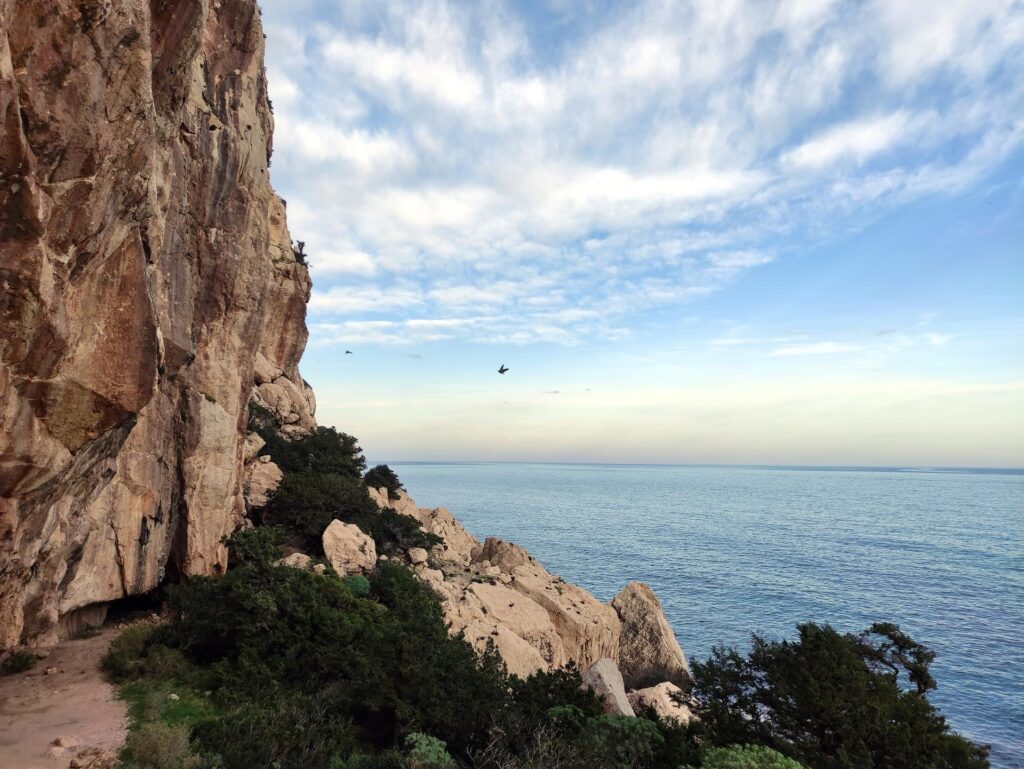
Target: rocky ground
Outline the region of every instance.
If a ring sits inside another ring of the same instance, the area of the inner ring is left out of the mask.
[[[27,672],[0,677],[0,769],[63,769],[70,766],[82,769],[104,769],[112,763],[113,755],[123,742],[127,732],[127,715],[124,703],[116,698],[113,687],[102,678],[99,664],[118,628],[107,628],[92,637],[67,641],[49,650],[49,654]]]

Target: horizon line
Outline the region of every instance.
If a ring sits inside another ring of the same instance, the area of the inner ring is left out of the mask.
[[[393,459],[379,464],[420,464],[424,465],[437,464],[486,465],[509,464],[606,466],[661,467],[702,467],[780,469],[823,470],[899,471],[906,472],[981,472],[1019,474],[1024,474],[1024,467],[1002,466],[988,466],[916,465],[910,464],[882,465],[833,464],[829,465],[749,463],[712,463],[640,462],[607,462],[532,460],[467,460],[463,459],[435,460],[425,460]]]

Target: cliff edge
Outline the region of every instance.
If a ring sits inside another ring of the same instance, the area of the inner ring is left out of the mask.
[[[255,0],[0,0],[0,649],[24,642],[42,644],[102,618],[107,602],[153,589],[168,575],[215,574],[227,565],[221,537],[235,529],[243,516],[247,404],[255,395],[295,434],[313,427],[313,399],[296,368],[307,338],[304,316],[311,283],[302,257],[293,251],[282,204],[268,182],[272,121],[263,66],[264,37]]]

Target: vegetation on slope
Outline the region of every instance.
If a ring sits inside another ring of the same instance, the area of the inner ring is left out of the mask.
[[[411,518],[375,508],[362,477],[365,464],[355,438],[326,428],[301,441],[287,442],[263,424],[267,448],[284,472],[284,480],[266,508],[255,516],[260,526],[229,539],[232,567],[220,578],[197,578],[167,589],[171,620],[164,626],[132,626],[112,646],[104,664],[129,704],[133,730],[122,756],[126,766],[141,769],[668,769],[703,766],[707,769],[861,769],[970,769],[987,766],[983,751],[951,733],[927,700],[931,654],[889,625],[852,638],[815,625],[799,626],[800,640],[775,644],[756,638],[749,657],[724,648],[694,667],[700,722],[685,727],[645,711],[636,718],[607,715],[574,669],[537,674],[524,681],[508,674],[494,650],[479,656],[462,638],[449,636],[437,595],[395,560],[381,562],[367,579],[274,566],[282,542],[319,553],[319,536],[333,517],[358,525],[374,538],[379,552],[392,553],[437,542]],[[378,474],[368,480],[398,492],[399,480]]]

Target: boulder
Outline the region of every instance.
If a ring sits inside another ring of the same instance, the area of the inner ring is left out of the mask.
[[[628,584],[610,603],[621,621],[621,634],[619,643],[618,664],[628,688],[639,689],[668,680],[687,691],[693,680],[682,649],[677,640],[656,596],[648,585],[638,582]]]
[[[322,538],[324,551],[331,565],[339,576],[346,576],[352,574],[368,574],[374,567],[377,557],[374,541],[355,525],[333,520],[324,532]]]
[[[662,719],[673,719],[684,725],[694,717],[689,707],[676,701],[675,696],[684,697],[684,692],[677,686],[670,682],[663,682],[654,686],[639,690],[628,692],[627,697],[634,710],[638,712],[647,707],[652,708]]]
[[[283,478],[283,474],[279,467],[267,457],[260,457],[268,461],[255,462],[246,466],[243,487],[247,504],[250,509],[265,506],[271,493],[277,488]]]
[[[243,462],[247,464],[253,461],[260,450],[265,446],[266,442],[258,433],[252,432],[247,434],[243,446]]]
[[[634,716],[635,714],[626,694],[622,676],[612,659],[605,657],[594,662],[582,675],[583,685],[594,691],[604,702],[605,712],[609,714]]]
[[[278,560],[274,565],[295,568],[302,570],[311,570],[313,565],[312,558],[306,553],[296,552]]]
[[[408,558],[411,564],[415,565],[425,563],[428,559],[428,553],[424,548],[414,547],[408,549]]]

